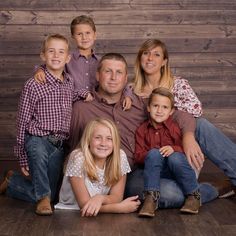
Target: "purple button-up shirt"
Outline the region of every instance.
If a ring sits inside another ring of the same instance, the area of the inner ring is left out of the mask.
[[[15,147],[15,154],[18,158],[21,167],[28,165],[26,153],[24,147],[26,133],[37,136],[44,136],[52,134],[63,140],[68,138],[69,134],[70,122],[72,109],[73,93],[74,86],[73,81],[68,74],[64,73],[63,72],[64,78],[63,82],[53,76],[45,68],[46,84],[40,84],[36,82],[34,78],[29,79],[25,84],[21,95],[17,120],[17,144]]]
[[[66,65],[66,69],[69,74],[71,75],[74,80],[74,88],[77,93],[80,99],[81,98],[86,98],[87,94],[92,91],[93,91],[94,86],[95,88],[97,84],[96,77],[96,72],[99,60],[97,56],[94,53],[88,58],[80,54],[79,50],[77,49],[76,51],[72,52],[70,62]]]

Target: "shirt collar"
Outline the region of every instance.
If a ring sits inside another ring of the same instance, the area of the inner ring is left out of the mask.
[[[169,128],[171,126],[172,122],[172,116],[170,115],[168,119],[165,121],[159,124],[158,123],[156,128],[155,128],[152,123],[150,118],[149,117],[148,124],[146,125],[153,127],[155,129],[160,129],[164,127]]]
[[[82,55],[81,55],[79,50],[78,47],[74,53],[75,57],[78,59],[79,57],[83,57],[86,58]],[[91,57],[96,58],[94,59],[98,60],[98,57],[93,49],[92,50]]]
[[[45,69],[45,74],[47,78],[47,80],[51,83],[60,82],[58,83],[62,82],[61,83],[65,81],[70,81],[71,79],[71,78],[68,73],[65,72],[65,70],[63,70],[62,74],[64,77],[64,81],[62,81],[57,78],[50,73],[46,67]]]

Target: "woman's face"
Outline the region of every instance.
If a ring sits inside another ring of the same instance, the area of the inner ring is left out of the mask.
[[[168,60],[164,59],[164,55],[161,47],[158,46],[154,48],[149,50],[144,51],[142,55],[141,56],[141,66],[144,71],[147,75],[152,75],[159,74],[161,70],[161,67],[165,65],[167,61]]]

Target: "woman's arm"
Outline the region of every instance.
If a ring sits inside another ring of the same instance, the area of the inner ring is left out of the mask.
[[[173,91],[175,102],[175,107],[179,110],[181,110],[187,112],[191,114],[195,117],[200,117],[202,114],[202,105],[200,101],[192,88],[187,80],[180,78],[175,77]]]

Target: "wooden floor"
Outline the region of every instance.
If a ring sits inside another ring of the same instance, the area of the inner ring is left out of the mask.
[[[37,216],[34,212],[34,205],[32,204],[8,198],[4,196],[0,196],[0,235],[9,236],[44,235],[53,235],[58,236],[63,235],[67,236],[72,235],[94,236],[97,235],[101,236],[108,235],[114,236],[119,235],[131,236],[129,235],[140,236],[158,235],[173,236],[214,236],[232,236],[236,235],[236,197],[228,199],[218,199],[202,206],[198,215],[186,215],[180,214],[178,209],[171,209],[159,210],[155,218],[151,219],[144,219],[138,218],[136,213],[128,214],[101,214],[96,217],[88,218],[84,218],[80,217],[79,212],[75,211],[56,210],[53,216],[45,216],[47,217]]]

